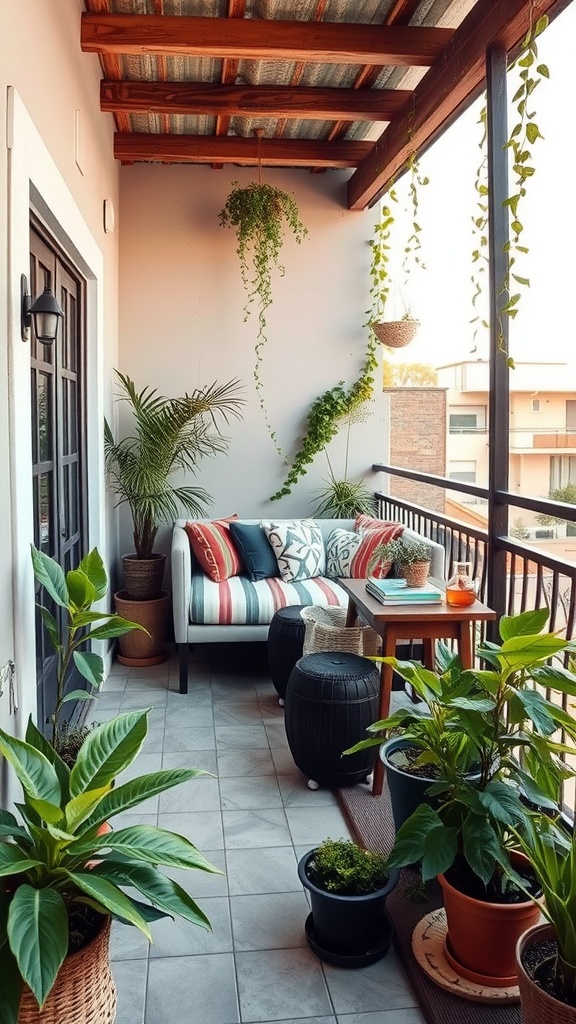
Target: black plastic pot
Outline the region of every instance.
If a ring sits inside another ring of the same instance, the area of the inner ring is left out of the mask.
[[[338,895],[319,888],[307,876],[307,865],[316,850],[311,850],[300,859],[298,872],[301,883],[310,893],[314,931],[316,942],[315,950],[321,957],[324,949],[328,955],[335,954],[342,958],[351,957],[356,959],[371,955],[379,946],[384,926],[389,932],[389,924],[385,916],[385,902],[388,895],[394,888],[398,879],[397,869],[391,869],[386,885],[372,893],[358,896]],[[379,954],[383,956],[386,948]],[[361,962],[353,966],[362,966]]]
[[[426,792],[435,780],[401,770],[390,761],[390,754],[395,751],[409,748],[414,745],[408,740],[400,737],[388,740],[380,748],[380,757],[385,767],[386,777],[391,800],[392,811],[396,832],[421,803],[426,803],[435,808],[439,805],[435,798],[427,797]]]

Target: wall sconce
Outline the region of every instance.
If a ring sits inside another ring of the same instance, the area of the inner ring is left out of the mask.
[[[59,318],[64,318],[64,313],[49,286],[45,287],[44,292],[32,303],[26,275],[21,274],[21,335],[23,342],[28,340],[31,323],[34,322],[34,329],[37,340],[43,344],[48,345],[54,342],[57,334]]]

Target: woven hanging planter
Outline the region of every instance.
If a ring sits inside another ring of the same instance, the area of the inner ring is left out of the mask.
[[[111,918],[106,917],[100,931],[88,945],[67,957],[59,972],[54,985],[41,1012],[30,990],[23,990],[17,1024],[114,1024],[116,1017],[116,989],[110,968],[109,945]]]
[[[420,325],[418,320],[404,319],[399,321],[393,321],[378,323],[372,323],[371,327],[375,335],[380,342],[390,348],[397,348],[404,347],[412,341]]]

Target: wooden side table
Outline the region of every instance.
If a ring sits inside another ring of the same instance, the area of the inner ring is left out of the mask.
[[[347,593],[349,600],[346,625],[356,625],[360,618],[369,624],[383,639],[383,657],[394,657],[398,640],[423,640],[425,667],[434,670],[434,640],[456,640],[463,668],[473,667],[472,624],[477,621],[496,620],[496,612],[477,600],[467,608],[458,608],[447,605],[444,601],[440,604],[421,604],[408,607],[398,605],[384,606],[366,592],[366,581],[361,579],[340,579],[339,583]],[[385,719],[389,714],[393,672],[392,666],[382,664],[381,671],[378,719]],[[378,757],[375,767],[372,794],[376,796],[382,794],[384,765]]]

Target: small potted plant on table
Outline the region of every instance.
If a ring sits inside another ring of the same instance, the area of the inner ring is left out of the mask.
[[[385,857],[380,853],[363,849],[351,840],[327,840],[304,855],[298,866],[299,879],[310,893],[312,912],[306,923],[307,941],[314,952],[325,961],[341,967],[362,967],[374,962],[385,954],[391,942],[392,928],[384,912],[385,900],[396,884],[398,877],[398,870],[388,868]]]
[[[399,575],[406,579],[406,585],[410,587],[424,586],[427,582],[431,564],[430,549],[424,541],[397,538],[380,545],[374,550],[369,568],[370,573],[374,574],[376,569],[386,566],[395,565]]]

